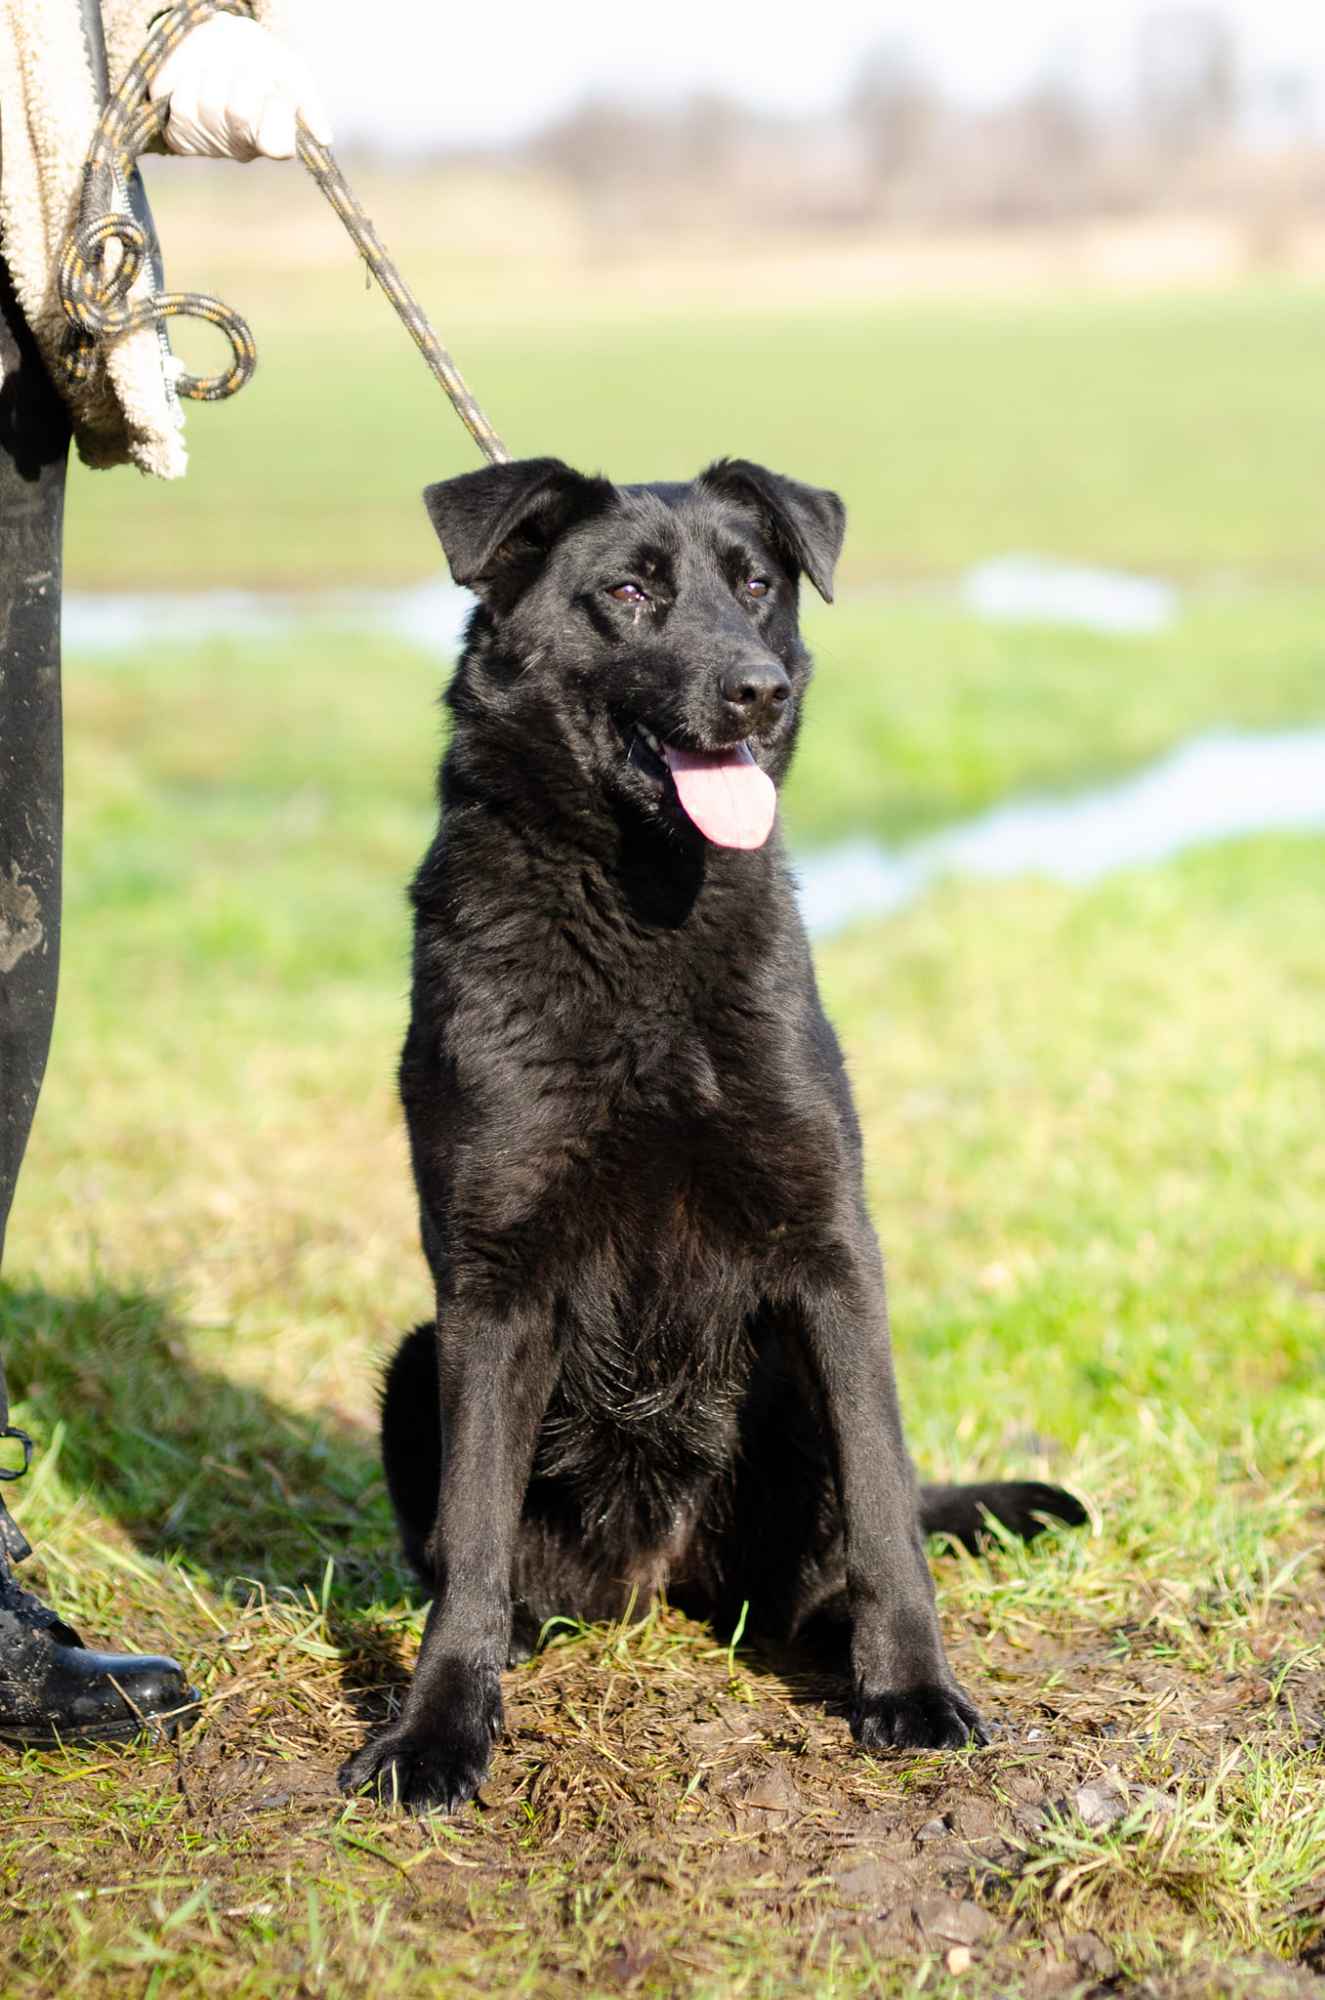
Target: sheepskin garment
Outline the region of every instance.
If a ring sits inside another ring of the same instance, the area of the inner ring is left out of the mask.
[[[116,341],[85,387],[73,392],[64,381],[58,358],[66,326],[55,283],[63,239],[77,212],[83,161],[97,122],[99,107],[77,0],[0,0],[0,246],[20,305],[55,382],[69,401],[76,442],[83,460],[96,468],[131,462],[162,477],[180,476],[186,465],[181,409],[168,384],[162,344],[151,327]],[[152,20],[163,11],[162,0],[100,0],[111,90],[117,87],[142,46]],[[270,0],[256,0],[252,12],[269,25],[274,10]],[[151,273],[145,268],[134,294],[150,287]]]

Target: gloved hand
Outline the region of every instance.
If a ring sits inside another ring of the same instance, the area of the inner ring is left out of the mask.
[[[330,146],[331,130],[323,105],[301,60],[257,21],[222,12],[193,28],[163,64],[149,90],[153,102],[168,96],[171,110],[163,138],[169,150],[179,155],[225,157],[245,162],[260,156],[281,159],[293,157],[296,150],[296,113],[302,116],[316,140]]]

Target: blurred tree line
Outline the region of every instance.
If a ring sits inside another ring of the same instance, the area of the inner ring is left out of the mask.
[[[1300,219],[1325,216],[1325,146],[1313,80],[1308,73],[1249,74],[1232,23],[1215,5],[1159,5],[1139,24],[1127,86],[1106,96],[1064,51],[1017,97],[991,108],[962,104],[945,95],[904,44],[884,42],[872,49],[831,114],[793,119],[762,112],[733,97],[704,93],[675,103],[590,97],[514,149],[519,162],[549,174],[577,198],[607,247],[646,249],[648,232],[700,225],[771,231],[798,227],[1013,225],[1171,210],[1236,212],[1268,262]]]

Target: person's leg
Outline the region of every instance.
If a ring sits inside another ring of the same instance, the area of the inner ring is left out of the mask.
[[[61,558],[65,472],[69,437],[66,415],[21,323],[5,268],[0,260],[0,619],[0,698],[4,705],[0,735],[0,1259],[13,1195],[39,1092],[51,1035],[58,972],[62,798],[60,659]]]
[[[65,410],[40,363],[15,302],[7,269],[0,257],[0,1264],[9,1215],[44,1071],[54,1013],[59,945],[62,773],[59,630],[63,508],[69,428]],[[28,1549],[0,1500],[0,1553],[19,1561]],[[9,1430],[8,1403],[0,1354],[0,1435]]]
[[[60,631],[63,501],[69,430],[66,415],[19,312],[6,267],[0,257],[0,1255],[46,1063],[54,1012],[58,964],[62,798]],[[171,1660],[92,1653],[57,1616],[14,1582],[10,1567],[31,1551],[0,1498],[0,1740],[35,1742],[129,1736],[146,1723],[177,1713],[193,1699],[178,1666]],[[9,1424],[8,1398],[0,1356],[0,1453],[0,1481],[21,1475],[30,1446]]]

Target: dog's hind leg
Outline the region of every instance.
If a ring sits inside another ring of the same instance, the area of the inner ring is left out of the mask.
[[[746,1599],[759,1623],[786,1636],[826,1617],[833,1626],[845,1620],[845,1563],[840,1504],[829,1462],[829,1447],[820,1400],[795,1347],[765,1327],[741,1420],[740,1472],[721,1511],[719,1532],[710,1535],[705,1546],[712,1577],[706,1611],[730,1623]],[[1033,1480],[953,1485],[927,1483],[916,1488],[916,1516],[921,1534],[943,1536],[975,1553],[993,1538],[990,1520],[1022,1539],[1033,1540],[1052,1521],[1076,1528],[1090,1518],[1074,1495],[1058,1486]]]
[[[381,1392],[381,1447],[387,1486],[401,1532],[404,1555],[421,1580],[430,1590],[434,1579],[425,1548],[435,1522],[441,1474],[441,1421],[435,1325],[432,1321],[415,1327],[400,1343],[386,1371]]]
[[[923,1485],[918,1490],[918,1515],[922,1533],[946,1536],[972,1552],[992,1538],[989,1518],[1027,1542],[1043,1532],[1050,1519],[1074,1528],[1088,1522],[1088,1512],[1071,1493],[1055,1485],[1031,1480],[953,1485]]]

